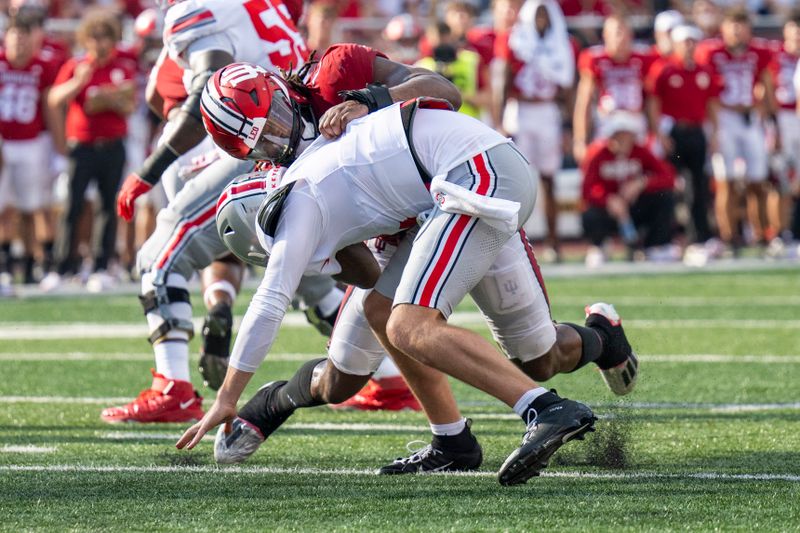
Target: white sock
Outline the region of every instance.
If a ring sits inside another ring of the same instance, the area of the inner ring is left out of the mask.
[[[317,306],[319,309],[322,316],[326,317],[338,311],[340,305],[344,294],[344,292],[337,287],[335,287],[318,302]]]
[[[456,435],[462,432],[466,425],[466,418],[463,417],[456,422],[445,424],[430,424],[431,431],[434,435],[443,436],[449,436]]]
[[[377,380],[377,379],[393,377],[400,376],[401,374],[391,357],[385,356],[381,364],[377,370],[373,375],[372,378]]]
[[[211,308],[211,302],[213,298],[213,294],[216,292],[222,292],[228,295],[232,303],[235,302],[237,294],[236,290],[233,284],[226,280],[217,280],[208,286],[204,291],[203,298],[206,308]]]
[[[159,342],[154,347],[157,372],[169,379],[188,381],[190,380],[189,360],[189,352],[188,343],[180,341],[169,341],[167,342]]]
[[[546,388],[540,386],[534,389],[532,389],[523,394],[515,404],[513,409],[519,416],[524,417],[531,403],[540,396],[548,392]]]

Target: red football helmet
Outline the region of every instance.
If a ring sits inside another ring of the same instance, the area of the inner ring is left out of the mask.
[[[300,107],[306,100],[291,88],[285,80],[259,66],[248,63],[233,63],[217,71],[206,83],[201,100],[201,112],[205,128],[216,144],[230,155],[239,159],[268,160],[285,166],[293,160],[306,125],[301,115]]]

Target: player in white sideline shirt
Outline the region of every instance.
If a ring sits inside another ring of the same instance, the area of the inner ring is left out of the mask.
[[[562,11],[554,0],[528,0],[522,7],[517,21],[509,33],[499,35],[495,43],[495,57],[492,68],[497,70],[492,79],[493,107],[493,121],[513,136],[518,147],[540,174],[547,233],[545,241],[546,249],[551,261],[561,260],[557,232],[558,207],[556,202],[554,179],[562,164],[562,112],[559,103],[572,90],[575,74],[575,59]]]
[[[216,200],[225,185],[238,175],[253,169],[253,164],[223,155],[186,184],[158,215],[156,229],[137,254],[137,269],[142,275],[141,301],[147,318],[156,361],[153,384],[129,404],[105,409],[101,415],[105,421],[176,422],[197,419],[203,415],[202,401],[189,380],[189,341],[193,334],[192,315],[187,284],[192,274],[228,252],[213,228]],[[126,220],[132,219],[135,199],[149,191],[178,157],[196,146],[206,136],[200,122],[200,95],[207,79],[218,69],[236,60],[255,61],[272,70],[298,68],[306,61],[307,51],[286,4],[278,0],[190,0],[183,2],[169,2],[165,18],[164,41],[171,58],[183,67],[187,95],[178,112],[169,118],[167,133],[139,170],[129,175],[122,186],[117,199],[117,213]],[[206,289],[221,306],[228,323],[237,288],[230,280],[220,280]],[[318,301],[335,289],[332,279],[318,278],[306,281],[304,295],[306,300]],[[220,357],[219,366],[224,367],[226,361]]]
[[[407,254],[395,254],[380,279],[391,286],[381,294],[396,294],[391,318],[381,322],[369,313],[371,295],[365,300],[366,313],[386,348],[443,370],[494,395],[514,407],[529,425],[522,448],[512,455],[501,470],[500,481],[506,485],[523,482],[543,468],[556,447],[590,429],[593,418],[587,407],[562,399],[540,387],[494,351],[490,344],[475,334],[449,326],[442,317],[448,317],[456,303],[482,279],[507,241],[517,233],[520,221],[529,215],[535,196],[536,183],[527,164],[510,142],[471,118],[465,121],[446,110],[419,110],[416,100],[382,110],[348,128],[348,134],[335,143],[319,139],[294,163],[282,180],[282,187],[264,204],[258,215],[262,250],[253,252],[270,257],[264,279],[247,313],[218,401],[202,422],[188,430],[177,446],[195,446],[203,434],[221,422],[233,420],[242,389],[265,356],[302,272],[346,274],[342,254],[372,235],[398,232],[409,218],[429,210],[437,202]],[[292,93],[279,78],[272,76],[259,86],[260,99],[273,102],[265,118],[241,122],[242,116],[233,121],[223,99],[204,99],[204,114],[232,132],[243,130],[243,139],[257,138],[251,145],[253,156],[275,158],[293,148],[288,134],[297,128],[298,117],[289,125],[280,122],[292,105],[286,102]],[[305,390],[299,378],[283,387],[289,409],[320,404],[306,389],[319,361],[307,363]],[[305,244],[299,244],[294,232],[302,233]],[[497,366],[498,372],[485,373],[485,369]],[[459,153],[448,146],[464,147]],[[221,226],[223,236],[230,229]]]

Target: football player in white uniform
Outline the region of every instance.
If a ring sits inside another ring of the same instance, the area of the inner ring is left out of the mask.
[[[594,416],[583,404],[562,399],[538,386],[476,334],[447,325],[445,320],[459,300],[483,278],[531,208],[536,188],[526,162],[507,140],[477,122],[438,110],[418,110],[416,101],[386,109],[354,124],[339,142],[316,141],[288,171],[278,192],[267,201],[259,214],[261,250],[252,252],[270,257],[265,278],[245,318],[227,376],[214,407],[202,421],[189,429],[178,445],[193,447],[204,433],[221,422],[233,420],[240,392],[267,352],[301,272],[346,274],[341,254],[371,235],[397,232],[404,220],[434,208],[406,253],[395,254],[380,279],[384,286],[381,294],[393,294],[395,307],[384,332],[378,332],[386,348],[406,354],[489,392],[513,407],[529,425],[522,447],[502,466],[500,481],[505,484],[522,483],[545,466],[548,458],[561,444],[590,430]],[[265,117],[242,122],[244,138],[256,137],[251,149],[259,157],[275,158],[293,148],[290,133],[297,123],[281,121],[290,91],[278,77],[270,77],[268,83],[254,84],[259,101],[273,102]],[[320,403],[308,392],[308,383],[318,368],[316,360],[297,373],[302,376],[278,389],[289,409]],[[230,120],[219,101],[204,97],[204,114],[234,132],[237,120]],[[359,91],[370,108],[370,95]],[[221,227],[223,236],[231,228]]]
[[[537,380],[546,380],[557,373],[574,371],[593,361],[600,366],[610,388],[619,395],[630,392],[635,384],[637,362],[612,307],[600,303],[589,308],[586,327],[563,323],[554,326],[538,266],[523,233],[506,243],[491,269],[470,293],[486,317],[498,344],[527,374]],[[287,383],[275,382],[263,387],[240,412],[229,435],[220,429],[214,455],[219,462],[242,462],[292,414],[275,408],[274,399],[292,388],[299,388],[293,396],[308,395],[319,403],[335,403],[353,394],[376,368],[385,354],[367,326],[364,307],[368,292],[357,288],[345,299],[328,351],[329,358],[309,362]],[[443,376],[438,380],[430,375],[431,369],[406,362],[408,357],[392,352],[419,395],[426,395],[425,407],[434,437],[428,453],[414,462],[397,462],[381,470],[386,473],[408,473],[433,469],[461,470],[474,468],[480,465],[480,449],[458,410]],[[229,248],[245,261],[254,261],[248,254],[255,235],[254,213],[274,180],[248,174],[230,185],[218,204],[218,229]],[[255,105],[249,95],[265,81],[257,79],[234,86],[220,82],[222,75],[216,75],[208,83],[204,109],[205,125],[216,142],[234,155],[248,152],[238,128],[215,117],[229,117],[220,106],[233,104],[244,120],[256,121],[269,114],[268,101]],[[353,45],[339,45],[324,55],[311,73],[312,83],[297,90],[316,114],[328,110],[332,102],[323,96],[341,93],[336,73],[343,64],[351,74],[374,62],[369,49]],[[411,236],[392,235],[370,241],[369,246],[382,269],[400,247],[399,255],[407,254]],[[370,319],[378,323],[390,313],[393,288],[389,287],[370,305]],[[330,124],[329,115],[338,116],[342,109],[359,110],[362,117],[369,107],[349,99],[325,112],[320,123]],[[400,275],[396,260],[392,273],[384,272],[384,278]],[[340,131],[326,131],[331,138]],[[264,183],[266,188],[259,191],[259,183]]]
[[[201,399],[189,381],[189,340],[193,333],[187,283],[192,274],[228,252],[213,227],[216,200],[225,185],[239,174],[252,170],[253,165],[224,155],[186,184],[157,218],[156,230],[139,251],[136,268],[142,275],[141,301],[149,324],[156,362],[153,385],[128,405],[105,409],[101,417],[107,421],[169,422],[188,421],[202,416]],[[140,169],[127,177],[118,196],[117,213],[126,220],[132,219],[135,199],[151,189],[168,167],[206,137],[200,122],[200,95],[207,79],[218,69],[238,59],[254,61],[273,70],[299,68],[308,57],[305,45],[292,19],[292,12],[281,0],[187,0],[166,5],[164,40],[171,57],[184,68],[184,82],[188,95],[178,111],[168,121],[168,132]],[[217,302],[224,302],[228,316],[237,288],[230,281],[221,280],[210,287]],[[315,283],[303,294],[307,301],[318,301],[333,288],[333,281],[321,278],[322,286]]]

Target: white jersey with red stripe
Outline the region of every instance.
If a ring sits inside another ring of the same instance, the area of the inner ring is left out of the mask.
[[[192,52],[201,51],[205,42],[215,45],[223,39],[236,61],[254,63],[271,70],[297,68],[305,62],[308,52],[304,41],[291,18],[289,12],[280,0],[188,0],[174,5],[167,11],[165,19],[164,42],[172,59],[186,67],[186,52],[192,45]]]
[[[281,210],[274,235],[269,237],[260,227],[256,229],[261,244],[270,255],[265,274],[245,316],[231,359],[231,365],[243,371],[254,371],[260,364],[275,339],[279,325],[303,274],[337,274],[342,269],[334,257],[339,250],[379,235],[397,233],[408,219],[434,208],[434,200],[415,165],[401,117],[400,105],[396,104],[349,124],[345,135],[334,141],[318,138],[291,166],[282,179],[281,186],[295,183]],[[494,146],[507,143],[506,139],[478,121],[460,113],[433,109],[418,109],[412,127],[414,149],[421,164],[431,175],[446,175],[449,170]],[[490,184],[491,177],[487,177],[475,185]]]

